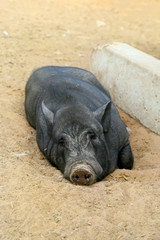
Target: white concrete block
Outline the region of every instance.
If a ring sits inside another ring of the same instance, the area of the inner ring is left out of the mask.
[[[112,45],[98,46],[94,51],[91,58],[91,72],[99,79],[106,89],[108,89],[110,93],[115,104],[134,118],[137,119],[144,125],[160,135],[160,61],[153,57],[126,44],[122,43],[113,43]]]

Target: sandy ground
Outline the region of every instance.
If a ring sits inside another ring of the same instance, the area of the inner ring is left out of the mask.
[[[23,103],[24,99],[24,88],[28,77],[33,69],[45,65],[57,65],[76,66],[90,70],[90,58],[93,48],[99,44],[105,44],[114,41],[125,42],[142,50],[160,59],[160,0],[154,0],[98,0],[26,0],[0,0],[0,7],[0,144],[1,200],[0,239],[5,240],[61,240],[65,239],[72,240],[80,240],[84,239],[93,240],[136,240],[160,240],[160,136],[156,135],[128,116],[121,112],[121,116],[132,130],[131,144],[135,157],[134,169],[130,171],[118,169],[102,181],[89,187],[75,186],[63,178],[62,174],[48,163],[38,149],[35,139],[35,131],[28,124],[25,118]]]

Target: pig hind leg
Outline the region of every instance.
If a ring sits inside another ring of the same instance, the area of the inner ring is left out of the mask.
[[[120,153],[119,151],[118,162],[118,166],[121,170],[123,168],[128,169],[132,169],[133,165],[134,159],[130,145],[129,143],[128,145],[127,145],[121,149]]]

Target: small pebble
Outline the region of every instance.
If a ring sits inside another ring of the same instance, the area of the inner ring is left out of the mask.
[[[99,27],[105,26],[105,22],[97,20],[96,22],[96,26]]]
[[[61,217],[57,216],[59,217],[56,217],[56,221],[55,219],[56,223],[57,223],[61,221]]]
[[[7,31],[4,31],[3,33],[5,37],[8,37],[9,35]]]
[[[72,226],[72,230],[75,230],[77,228],[74,226]]]
[[[54,36],[51,34],[46,34],[47,39],[48,38]]]
[[[63,238],[67,238],[67,235],[66,234],[62,234],[61,237]]]

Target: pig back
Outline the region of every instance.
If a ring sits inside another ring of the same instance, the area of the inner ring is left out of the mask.
[[[58,109],[65,105],[80,104],[87,106],[90,110],[95,111],[99,107],[111,99],[109,94],[98,81],[95,76],[91,73],[82,69],[71,67],[57,67],[51,66],[38,69],[33,72],[27,82],[25,92],[26,90],[25,108],[27,119],[32,127],[36,128],[35,124],[36,118],[37,107],[39,108],[41,106],[41,102],[44,100],[49,109],[54,112]]]

